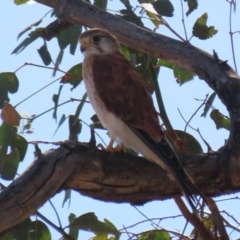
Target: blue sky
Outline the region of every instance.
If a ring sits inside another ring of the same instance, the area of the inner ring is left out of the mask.
[[[2,30],[2,37],[0,38],[1,72],[14,71],[26,62],[43,65],[41,60],[36,50],[40,48],[43,42],[40,38],[18,55],[11,55],[12,50],[25,38],[26,34],[17,41],[17,34],[27,26],[44,15],[51,8],[38,4],[26,4],[18,7],[11,1],[3,1],[0,18],[0,26]],[[185,124],[178,112],[178,107],[187,120],[201,103],[195,99],[204,99],[207,93],[211,94],[213,91],[207,86],[205,82],[196,78],[192,81],[182,86],[178,85],[169,69],[162,68],[160,73],[159,80],[166,109],[174,128],[184,130]],[[62,209],[63,193],[59,193],[52,200],[61,218],[63,226],[68,224],[68,216],[71,211],[78,216],[88,212],[95,212],[100,221],[106,218],[111,221],[120,229],[146,219],[129,204],[120,204],[106,203],[82,196],[78,193],[73,193],[69,210],[66,204]],[[225,1],[214,0],[210,1],[201,0],[199,4],[199,8],[184,20],[190,37],[192,27],[196,19],[205,12],[209,12],[208,25],[213,25],[218,31],[217,35],[205,42],[194,37],[190,43],[212,54],[213,48],[217,52],[220,58],[227,61],[232,67],[233,65],[229,33],[229,4]],[[58,73],[56,77],[52,77],[52,71],[31,66],[27,66],[17,72],[20,83],[19,92],[10,96],[11,104],[15,105],[27,96],[63,74]],[[62,141],[68,139],[68,128],[67,123],[63,124],[55,136],[52,136],[57,126],[51,112],[37,119],[33,124],[34,133],[25,136],[29,141],[34,140]],[[33,114],[38,114],[53,106],[52,95],[58,92],[59,83],[57,82],[17,107],[17,111],[22,115],[26,111],[29,117]],[[222,129],[217,131],[213,122],[209,117],[205,118],[200,117],[202,111],[200,111],[190,124],[194,127],[199,128],[203,136],[215,151],[223,145],[228,136],[228,132]],[[138,208],[150,218],[177,215],[179,212],[174,202],[170,200],[152,202]],[[65,71],[82,61],[82,56],[78,48],[74,56],[69,54],[68,47],[64,54],[64,59],[60,68]],[[180,1],[177,1],[173,18],[165,18],[169,23],[180,35],[184,36],[181,18]],[[64,86],[61,96],[60,103],[71,98],[81,98],[85,92],[83,83],[76,89],[71,91],[69,86]],[[236,207],[237,201],[226,201],[219,204],[219,208],[227,210],[237,218],[240,212],[239,207]],[[168,229],[182,229],[185,223],[181,218],[162,221],[161,226]],[[78,103],[71,103],[58,109],[58,121],[63,113],[67,115],[74,113]],[[33,160],[33,148],[30,144],[25,161],[20,165],[19,173],[23,172]],[[57,224],[57,220],[50,205],[46,203],[39,211]],[[87,103],[80,117],[90,124],[90,117],[95,113]],[[56,38],[47,44],[54,60],[56,59],[59,49]],[[89,128],[84,126],[79,138],[80,141],[89,141]],[[152,229],[151,223],[146,223],[139,226],[130,231],[137,232]],[[233,31],[239,30],[238,10],[233,15]],[[239,39],[239,34],[234,36],[235,42],[235,53],[238,58],[240,50]],[[109,1],[108,9],[113,10],[123,6],[116,1]],[[222,112],[227,115],[225,108],[217,98],[213,105]],[[157,32],[175,38],[164,26],[160,26]],[[203,149],[207,150],[197,133],[189,129],[190,134],[194,135],[202,145]],[[80,239],[87,239],[94,235],[90,233],[80,232]],[[54,19],[47,17],[40,26],[45,26]],[[42,151],[52,148],[52,145],[40,145]],[[53,239],[57,239],[61,236],[52,230]],[[148,27],[153,28],[152,24],[147,20],[145,20]],[[104,131],[98,132],[107,139]],[[232,239],[236,238],[240,234],[235,234]],[[122,239],[126,239],[127,235],[123,235]]]

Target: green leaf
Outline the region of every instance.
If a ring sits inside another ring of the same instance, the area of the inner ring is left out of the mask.
[[[127,58],[130,62],[131,56],[130,52],[128,48],[124,46],[121,46],[121,50],[122,54],[125,56],[126,60]]]
[[[95,114],[90,118],[94,124],[94,129],[99,129],[106,130],[102,125],[97,115]]]
[[[94,0],[94,4],[92,5],[94,5],[105,10],[106,10],[108,1],[106,0]]]
[[[28,143],[25,138],[20,135],[16,134],[18,135],[15,135],[12,139],[11,144],[10,144],[12,149],[17,149],[17,150],[19,153],[20,161],[23,161],[28,147]]]
[[[0,175],[2,179],[7,180],[13,180],[17,172],[18,167],[20,159],[20,155],[18,151],[14,149],[8,154],[6,156],[3,163],[1,164],[0,169]]]
[[[188,3],[188,8],[189,8],[187,12],[186,11],[186,16],[189,16],[191,12],[192,13],[196,8],[197,10],[198,4],[197,0],[189,0],[187,1]]]
[[[230,131],[230,119],[225,116],[219,112],[220,111],[216,109],[211,112],[210,116],[215,123],[216,124],[216,128],[218,129],[223,128]]]
[[[73,56],[75,53],[75,51],[77,47],[78,43],[78,38],[82,31],[82,26],[80,25],[77,25],[73,26],[70,30],[71,37],[70,40],[70,52]]]
[[[40,37],[42,32],[43,28],[36,28],[36,29],[28,34],[29,37],[28,37],[21,42],[12,52],[11,54],[17,54],[24,50],[26,47],[38,38]]]
[[[5,234],[0,236],[0,240],[17,240],[15,239],[14,238],[14,237],[12,233],[13,232],[9,232],[5,233]]]
[[[62,83],[59,87],[58,94],[54,94],[52,98],[52,99],[54,103],[54,107],[53,118],[56,119],[57,119],[57,111],[59,99],[61,91],[63,87]]]
[[[31,24],[24,29],[18,34],[17,39],[18,39],[25,33],[30,30],[31,30],[32,27],[36,27],[37,26],[41,23],[43,18],[47,16],[49,12],[52,12],[52,10],[48,12],[43,16],[43,17]]]
[[[217,94],[215,93],[217,92],[213,92],[209,98],[208,99],[205,105],[203,113],[202,112],[201,116],[206,117],[207,114],[212,105],[215,98]]]
[[[43,62],[46,66],[49,65],[52,61],[51,56],[47,48],[47,46],[45,42],[41,48],[37,50]]]
[[[194,74],[177,65],[167,61],[168,60],[160,59],[159,58],[158,64],[159,66],[163,66],[173,70],[174,77],[176,78],[177,82],[181,85],[193,79],[194,78]]]
[[[60,49],[64,50],[69,44],[71,45],[70,49],[70,53],[73,54],[74,54],[76,47],[78,43],[78,37],[81,33],[82,29],[82,26],[80,25],[75,25],[68,28],[64,31],[58,34],[57,37],[58,42]]]
[[[28,240],[51,240],[51,234],[46,224],[39,220],[38,220],[31,222],[31,230],[29,232]]]
[[[137,16],[132,10],[132,8],[127,8],[129,9],[123,9],[119,10],[119,11],[121,15],[117,15],[119,16],[123,19],[127,21],[131,22],[137,25],[138,26],[139,26],[143,27],[144,25],[141,20],[141,17]]]
[[[193,136],[186,132],[179,130],[175,130],[175,131],[180,139],[183,141],[186,148],[186,153],[188,154],[192,154],[203,153],[203,150],[199,142]]]
[[[119,234],[119,232],[118,230],[114,230],[106,224],[98,220],[98,219],[94,213],[90,212],[82,215],[76,219],[75,219],[71,225],[71,226],[75,226],[82,230],[94,232],[96,234]]]
[[[55,77],[57,70],[57,69],[61,63],[63,58],[64,52],[64,50],[60,50],[60,51],[57,57],[54,65],[56,66],[53,72],[53,76]]]
[[[0,73],[0,109],[3,108],[4,104],[5,101],[9,102],[8,92],[11,93],[16,93],[18,89],[19,85],[19,82],[17,77],[15,73],[11,72],[4,72]]]
[[[159,15],[156,11],[151,3],[141,3],[141,5],[146,11],[147,16],[148,16],[155,26],[157,29],[158,27],[161,23],[161,21],[159,17]]]
[[[29,1],[30,0],[14,0],[14,3],[17,5],[25,4],[25,3]]]
[[[31,219],[29,218],[27,219],[12,230],[14,237],[15,240],[27,240],[28,238],[29,231],[31,227]]]
[[[78,134],[80,133],[82,128],[82,124],[78,118],[76,122],[76,118],[75,115],[70,115],[69,118],[69,139],[71,140],[78,141]]]
[[[54,136],[62,124],[65,122],[66,118],[65,114],[63,114],[58,124],[58,126],[53,135]]]
[[[10,145],[12,137],[16,134],[17,130],[17,128],[9,125],[3,122],[1,126],[0,127],[0,167],[1,167],[6,158],[7,154],[8,146]]]
[[[82,63],[81,63],[79,64],[78,64],[72,67],[63,78],[62,77],[61,83],[68,83],[72,85],[73,86],[71,90],[73,90],[75,88],[81,83],[82,79]]]
[[[174,65],[173,74],[174,72],[174,77],[176,78],[177,82],[181,85],[191,80],[193,80],[194,74],[188,71],[183,68],[176,65]]]
[[[79,232],[78,227],[70,226],[69,229],[69,235],[74,239],[78,239],[78,236]],[[72,224],[76,218],[76,215],[72,213],[71,212],[68,218],[68,219],[71,226],[71,222]],[[65,238],[63,238],[63,240],[68,240]]]
[[[156,240],[170,240],[172,239],[170,235],[167,231],[163,230],[154,230],[152,231],[148,231],[140,234],[137,239],[140,240],[149,240],[147,239]]]
[[[193,36],[198,37],[200,39],[204,40],[210,38],[218,32],[213,26],[207,27],[209,26],[206,26],[207,21],[208,17],[208,15],[209,14],[205,13],[199,18],[198,18],[193,27]]]
[[[76,120],[78,117],[79,117],[83,107],[87,98],[87,93],[85,93],[82,98],[80,103],[79,104],[75,113]]]
[[[152,4],[157,13],[162,16],[172,17],[173,16],[174,8],[172,4],[169,0],[158,0],[152,3]]]
[[[68,209],[70,207],[71,199],[71,189],[67,189],[66,191],[65,189],[65,194],[64,199],[62,205],[63,208],[64,206],[64,205],[68,200],[69,202]]]

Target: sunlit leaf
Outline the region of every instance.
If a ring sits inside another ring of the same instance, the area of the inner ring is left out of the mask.
[[[230,119],[225,116],[219,112],[220,111],[216,109],[211,112],[210,116],[215,123],[216,124],[216,128],[218,129],[223,128],[230,131]]]
[[[142,3],[141,5],[146,11],[146,13],[155,26],[156,27],[158,27],[161,23],[159,16],[158,18],[159,14],[156,11],[151,3]]]
[[[51,240],[51,234],[46,224],[39,220],[38,220],[31,222],[31,230],[29,231],[28,240]]]
[[[9,102],[8,92],[11,93],[16,93],[18,89],[19,85],[19,82],[17,77],[15,73],[11,72],[4,72],[0,73],[0,108],[3,108],[4,104],[5,101]]]
[[[174,77],[176,78],[177,82],[181,85],[193,79],[194,78],[194,74],[177,65],[172,63],[168,61],[163,59],[159,59],[158,64],[159,66],[163,66],[173,70]]]
[[[121,51],[122,53],[125,57],[126,58],[129,60],[131,59],[131,55],[130,52],[127,47],[123,46],[121,46]]]
[[[12,52],[11,54],[17,54],[24,50],[27,46],[40,37],[42,32],[43,28],[36,28],[35,30],[29,33],[27,38],[22,41]]]
[[[197,0],[189,0],[187,1],[188,3],[188,8],[189,8],[187,12],[186,13],[187,16],[189,16],[191,12],[192,13],[196,8],[197,10],[198,4]]]
[[[199,18],[198,18],[193,27],[193,36],[198,37],[200,39],[204,40],[210,38],[218,32],[219,31],[215,29],[214,26],[210,26],[209,28],[206,24],[207,23],[208,15],[209,14],[205,13]]]
[[[39,47],[41,48],[37,50],[42,60],[45,65],[49,65],[52,61],[51,56],[47,48],[47,46],[45,42],[42,47]]]
[[[82,63],[78,64],[72,67],[63,78],[62,77],[61,83],[68,83],[72,85],[72,90],[78,86],[82,80]]]
[[[18,5],[24,4],[29,1],[27,0],[14,0],[14,2],[17,6]]]
[[[200,144],[195,137],[194,137],[190,134],[186,132],[179,130],[175,130],[175,133],[176,131],[178,137],[183,141],[184,145],[186,148],[186,153],[189,154],[193,154],[202,153],[203,151],[203,150]]]
[[[28,143],[26,139],[22,136],[17,134],[17,135],[14,136],[11,140],[11,144],[10,144],[12,149],[17,149],[19,153],[20,162],[21,161],[23,161],[28,147]]]
[[[169,0],[158,0],[152,3],[152,4],[157,13],[162,16],[172,17],[173,16],[174,8],[172,4]]]
[[[215,98],[217,94],[215,93],[217,92],[213,92],[208,99],[205,105],[203,113],[202,112],[201,116],[206,117],[207,114],[212,105]]]
[[[154,230],[152,231],[148,231],[140,234],[137,239],[140,240],[145,240],[149,239],[154,240],[170,240],[172,239],[170,235],[167,231],[163,230]]]
[[[71,226],[75,226],[82,230],[95,232],[93,233],[98,234],[119,234],[119,231],[117,230],[113,230],[112,227],[110,227],[104,223],[98,220],[98,219],[95,214],[90,212],[82,215],[76,219],[74,221],[71,225]]]
[[[4,102],[4,106],[1,113],[1,118],[3,121],[4,122],[12,126],[18,126],[20,125],[20,121],[21,117],[14,107],[10,104],[8,102]]]

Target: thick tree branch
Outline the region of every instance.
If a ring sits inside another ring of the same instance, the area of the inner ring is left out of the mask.
[[[166,199],[179,194],[179,190],[162,169],[154,164],[142,158],[124,154],[110,154],[99,150],[91,151],[86,144],[80,144],[76,145],[66,143],[57,149],[48,151],[41,155],[35,160],[30,168],[5,189],[0,193],[0,215],[5,217],[0,219],[0,234],[8,230],[21,222],[32,214],[51,197],[61,190],[70,188],[90,197],[105,201],[120,202],[118,203],[127,202],[131,204],[142,204],[149,201]],[[181,160],[186,164],[185,167],[203,193],[209,196],[216,196],[225,193],[233,192],[240,189],[240,174],[231,175],[229,180],[226,175],[228,171],[224,166],[219,165],[220,159],[219,154],[207,155],[202,154],[197,156],[187,155],[181,156]],[[240,166],[234,165],[238,170]]]

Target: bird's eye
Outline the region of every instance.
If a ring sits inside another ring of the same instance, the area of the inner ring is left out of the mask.
[[[93,39],[93,40],[95,43],[99,42],[100,38],[98,36],[94,36]]]

